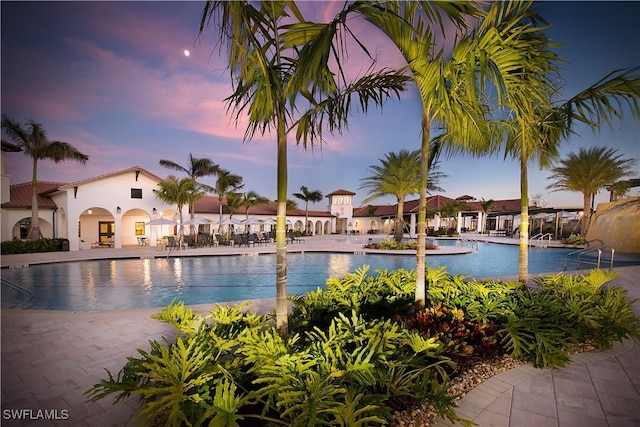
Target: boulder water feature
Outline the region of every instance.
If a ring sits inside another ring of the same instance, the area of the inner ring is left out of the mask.
[[[640,253],[640,197],[630,197],[616,201],[598,204],[596,212],[593,217],[587,232],[586,239],[590,241],[597,239],[601,240],[606,246],[610,246],[614,248],[616,252],[629,253]]]

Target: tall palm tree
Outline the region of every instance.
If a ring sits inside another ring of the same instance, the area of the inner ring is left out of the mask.
[[[369,196],[362,202],[366,203],[377,198],[389,195],[394,195],[397,201],[396,220],[394,226],[394,238],[397,242],[402,240],[403,234],[404,201],[407,196],[418,193],[420,189],[420,151],[401,150],[398,152],[388,152],[383,159],[379,159],[379,164],[369,166],[368,171],[371,175],[362,179],[362,184],[359,188],[368,190]]]
[[[287,155],[287,135],[292,128],[296,126],[296,137],[304,142],[304,147],[321,139],[321,129],[324,117],[328,117],[329,130],[341,130],[348,119],[352,96],[360,98],[358,106],[365,110],[370,101],[380,105],[386,97],[404,89],[405,78],[394,73],[381,72],[374,76],[365,76],[340,92],[336,76],[342,74],[331,72],[327,58],[317,58],[321,63],[313,69],[306,68],[307,73],[296,75],[296,84],[292,84],[292,77],[297,71],[299,57],[291,54],[306,44],[306,35],[296,31],[295,22],[306,22],[294,1],[271,1],[259,2],[237,1],[207,1],[204,8],[200,26],[200,35],[212,21],[217,27],[221,45],[227,46],[229,51],[229,66],[234,92],[227,98],[229,109],[234,111],[236,123],[248,115],[249,121],[245,134],[246,141],[252,139],[256,132],[263,133],[274,128],[276,137],[277,165],[276,267],[276,326],[284,337],[288,329],[286,238]],[[304,99],[316,111],[306,123],[294,125],[294,117],[299,109],[294,105]],[[372,84],[378,77],[382,83]]]
[[[201,191],[208,192],[213,192],[214,188],[203,183],[198,182],[197,179],[203,177],[217,174],[220,167],[208,158],[195,158],[190,152],[187,166],[180,165],[170,160],[162,159],[159,162],[160,165],[169,169],[180,171],[186,173],[189,177]],[[194,203],[190,203],[189,207],[190,219],[193,219],[195,215],[194,208]]]
[[[178,233],[179,239],[182,239],[183,232],[182,228],[183,216],[183,209],[184,205],[188,205],[198,200],[203,197],[205,193],[201,191],[192,179],[187,177],[180,179],[173,175],[169,175],[168,177],[158,183],[158,189],[154,190],[157,198],[168,204],[176,204],[179,215],[179,228]]]
[[[12,140],[21,148],[25,155],[32,159],[32,190],[31,213],[31,222],[28,237],[29,240],[40,239],[43,237],[40,227],[39,218],[39,209],[37,197],[37,168],[39,160],[51,160],[57,163],[68,160],[73,160],[85,165],[89,158],[67,142],[54,140],[50,141],[42,125],[32,120],[28,121],[25,126],[3,114],[1,126]]]
[[[219,169],[217,175],[217,179],[214,191],[218,196],[219,200],[219,221],[222,222],[223,208],[223,204],[227,204],[228,202],[227,198],[230,193],[235,193],[244,187],[243,178],[240,176],[232,173],[228,170],[224,169]]]
[[[309,234],[308,229],[308,204],[310,201],[314,203],[322,201],[323,195],[320,190],[315,190],[311,191],[305,186],[300,186],[300,193],[293,193],[293,196],[305,202],[305,234]]]
[[[540,26],[530,8],[532,2],[492,2],[486,11],[479,9],[474,2],[387,2],[383,3],[355,2],[346,6],[333,22],[327,25],[327,33],[333,28],[332,34],[351,34],[334,28],[349,22],[347,16],[352,13],[360,14],[386,34],[406,60],[408,71],[416,84],[423,109],[422,120],[420,203],[418,218],[417,273],[416,278],[416,305],[421,308],[425,302],[425,271],[426,205],[429,165],[434,156],[430,155],[432,126],[438,126],[441,132],[439,136],[449,155],[461,150],[481,155],[495,148],[494,141],[499,141],[504,131],[489,120],[490,106],[498,100],[497,107],[503,107],[505,89],[519,76],[517,72],[525,67],[532,68],[537,58],[534,53],[539,45]],[[459,29],[451,47],[437,42],[436,32],[444,33],[444,16]],[[309,57],[322,56],[324,50],[334,47],[318,36],[317,49]],[[549,98],[548,94],[531,90],[527,95],[527,103]],[[308,31],[319,33],[316,23],[307,23]],[[468,20],[477,23],[470,31],[466,24]],[[490,99],[486,94],[494,94]],[[494,91],[488,90],[490,84]]]
[[[622,159],[622,155],[618,154],[616,150],[604,147],[593,147],[586,149],[580,148],[578,153],[569,153],[566,159],[559,160],[557,165],[551,169],[552,175],[548,178],[554,181],[546,188],[555,191],[567,191],[583,193],[583,220],[581,234],[585,236],[590,222],[592,213],[591,208],[595,195],[609,184],[631,175],[634,171],[633,165],[635,163],[633,159]]]
[[[245,207],[245,213],[247,220],[249,217],[249,210],[253,207],[259,205],[266,204],[270,202],[270,200],[254,191],[250,191],[243,194],[241,206]]]
[[[541,167],[550,167],[553,159],[557,157],[557,147],[564,138],[575,133],[574,128],[576,123],[586,124],[595,132],[603,125],[613,127],[613,119],[621,119],[626,107],[636,119],[640,118],[640,108],[638,102],[640,98],[640,67],[613,71],[597,82],[566,101],[552,103],[551,99],[556,90],[548,75],[554,75],[553,80],[560,79],[557,75],[558,68],[554,63],[555,56],[549,53],[537,68],[521,74],[530,77],[514,84],[508,88],[511,94],[508,101],[511,114],[507,141],[505,145],[505,154],[518,158],[520,162],[521,212],[519,264],[519,281],[526,283],[528,276],[528,161],[537,160]],[[531,90],[547,93],[548,101],[530,105],[522,102],[531,99]],[[536,52],[542,52],[553,45],[543,39],[541,48]],[[544,88],[536,88],[531,81],[544,84]]]
[[[484,216],[484,223],[478,226],[482,226],[482,231],[485,232],[487,227],[488,221],[488,213],[491,209],[494,206],[495,202],[493,199],[485,200],[483,197],[480,203],[480,204],[483,210]]]

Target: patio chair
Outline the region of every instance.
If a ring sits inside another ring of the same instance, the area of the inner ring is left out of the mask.
[[[172,249],[179,249],[179,245],[174,236],[168,236],[167,240],[168,240],[167,248]]]
[[[305,241],[306,240],[296,237],[295,236],[293,230],[290,230],[288,233],[288,239],[292,244],[295,243],[304,243]]]

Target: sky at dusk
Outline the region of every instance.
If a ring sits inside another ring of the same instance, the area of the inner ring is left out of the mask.
[[[203,2],[1,2],[1,112],[23,123],[30,118],[43,125],[50,139],[67,141],[91,158],[87,164],[40,162],[38,180],[71,182],[139,165],[163,178],[174,172],[160,166],[159,159],[169,159],[186,166],[190,152],[195,157],[206,157],[244,178],[245,191],[253,190],[274,200],[276,196],[276,148],[273,135],[257,136],[251,141],[243,143],[244,127],[235,127],[223,101],[232,92],[225,57],[216,47],[213,31],[197,38]],[[333,136],[326,134],[326,144],[308,152],[296,146],[293,135],[289,139],[289,195],[303,186],[326,193],[342,188],[356,192],[355,205],[359,205],[367,194],[359,188],[368,168],[390,151],[420,148],[420,104],[414,87],[410,86],[400,99],[387,102],[382,111],[370,109],[367,115],[354,113],[347,132]],[[640,51],[636,20],[640,14],[640,2],[538,2],[537,11],[553,26],[547,31],[553,41],[564,44],[558,51],[566,62],[563,75],[566,84],[557,100],[568,98],[616,69],[640,65]],[[442,159],[440,170],[450,176],[440,182],[444,195],[454,198],[464,195],[488,199],[519,199],[519,163],[499,156],[491,158],[454,157]],[[579,134],[561,143],[562,155],[593,145],[612,147],[627,158],[636,159],[636,171],[640,170],[640,125],[627,113],[622,123],[594,135],[588,128],[578,128]],[[581,194],[547,191],[549,172],[530,165],[530,197],[540,193],[548,206],[582,206]],[[381,65],[401,66],[401,57],[379,32],[363,23],[358,27]],[[30,181],[31,161],[21,153],[5,153],[5,172],[14,184]],[[300,9],[313,20],[331,19],[343,2],[303,2]],[[347,67],[354,75],[363,70],[363,62],[354,54]],[[608,193],[600,193],[596,201],[608,201]],[[215,176],[201,181],[214,186]],[[392,197],[372,203],[394,203]],[[313,208],[324,209],[326,201]],[[630,194],[640,195],[638,187]]]

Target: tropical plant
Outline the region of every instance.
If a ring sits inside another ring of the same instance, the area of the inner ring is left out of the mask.
[[[159,162],[160,165],[169,169],[180,171],[186,173],[189,178],[193,180],[198,189],[203,192],[212,192],[216,190],[213,187],[197,181],[198,178],[217,174],[220,167],[208,158],[194,158],[190,152],[187,166],[182,166],[170,160],[162,159]],[[190,219],[193,219],[195,215],[194,205],[192,201],[189,206]]]
[[[456,200],[451,200],[443,204],[440,209],[440,213],[447,221],[447,227],[450,228],[450,219],[456,217],[459,212],[469,209],[468,205],[464,202]]]
[[[631,188],[631,182],[627,180],[625,181],[618,181],[612,184],[610,184],[605,187],[610,193],[610,201],[616,201],[620,199],[625,197],[629,192]]]
[[[154,190],[157,198],[168,204],[176,204],[178,210],[180,223],[179,227],[178,236],[182,239],[183,232],[182,228],[183,216],[183,210],[184,206],[196,201],[203,197],[205,193],[199,190],[195,183],[192,179],[187,177],[180,179],[173,175],[169,175],[168,177],[158,183],[158,189]]]
[[[478,226],[482,226],[482,231],[487,231],[488,233],[487,227],[488,229],[487,223],[488,225],[488,213],[492,208],[496,202],[492,199],[486,200],[483,197],[480,203],[480,204],[483,210],[484,216],[484,223]]]
[[[231,219],[236,212],[243,207],[243,194],[236,192],[227,192],[225,198],[225,202],[224,206],[226,207],[229,212],[229,218]]]
[[[12,140],[21,148],[25,155],[32,159],[31,221],[28,235],[28,239],[32,240],[44,238],[40,228],[37,186],[37,169],[39,160],[51,160],[57,163],[68,160],[72,160],[84,164],[88,161],[89,157],[78,150],[67,142],[55,140],[49,140],[46,132],[42,125],[32,120],[28,121],[24,126],[18,122],[9,118],[6,114],[3,114],[1,126]]]
[[[340,69],[337,74],[330,70],[328,56],[315,58],[316,63],[313,67],[299,68],[300,56],[308,42],[309,33],[296,31],[295,22],[306,22],[294,1],[246,2],[208,1],[203,10],[200,28],[200,35],[212,20],[218,28],[220,43],[229,47],[229,66],[234,92],[227,98],[229,109],[234,111],[236,123],[248,116],[249,121],[244,139],[252,139],[256,132],[264,134],[268,129],[274,129],[276,136],[277,158],[276,269],[276,322],[283,336],[287,331],[286,222],[287,168],[287,135],[294,126],[298,142],[303,141],[303,147],[322,139],[322,129],[325,118],[330,131],[339,131],[346,125],[354,96],[360,101],[359,106],[365,111],[370,101],[380,106],[389,95],[397,95],[403,89],[406,78],[398,73],[382,71],[365,76],[349,86]],[[307,100],[312,111],[301,121],[295,123],[296,103]]]
[[[259,205],[266,204],[270,202],[270,200],[254,191],[251,191],[244,193],[242,197],[242,201],[241,205],[245,208],[245,214],[247,220],[249,217],[249,210],[253,207]]]
[[[314,203],[322,201],[323,195],[320,190],[315,190],[311,191],[305,186],[300,186],[300,193],[293,193],[293,196],[305,202],[305,234],[309,234],[308,225],[308,204],[310,201]]]
[[[360,180],[364,183],[360,186],[360,189],[368,189],[369,196],[364,201],[365,203],[380,197],[391,195],[395,195],[397,202],[396,218],[394,230],[394,237],[396,241],[401,241],[403,236],[403,227],[404,205],[405,198],[409,195],[418,193],[420,181],[420,151],[415,151],[402,150],[398,152],[388,152],[383,159],[379,159],[380,164],[372,165],[368,167],[369,176]]]
[[[244,187],[243,180],[241,176],[232,173],[228,170],[224,169],[219,169],[217,173],[217,179],[214,191],[218,195],[219,203],[219,222],[222,223],[223,205],[227,203],[229,194],[236,192]]]
[[[528,195],[528,161],[537,160],[541,167],[549,167],[557,156],[557,148],[559,143],[568,136],[575,133],[574,128],[577,122],[588,126],[596,132],[604,123],[611,127],[615,118],[622,118],[622,113],[627,107],[636,120],[640,115],[640,108],[638,102],[640,98],[640,67],[612,71],[593,85],[585,89],[566,101],[558,102],[550,102],[556,91],[557,82],[561,81],[556,58],[549,50],[553,45],[543,37],[538,53],[548,52],[538,56],[542,61],[531,70],[524,73],[520,70],[514,74],[526,77],[519,82],[516,76],[514,85],[509,84],[506,90],[509,94],[507,104],[512,113],[505,148],[505,154],[518,158],[520,162],[521,213],[519,271],[519,281],[526,282],[528,275],[528,240],[529,236]],[[537,97],[532,91],[546,93],[536,102],[522,102]]]
[[[569,153],[566,158],[558,161],[556,165],[550,169],[552,174],[548,179],[554,181],[546,188],[555,191],[567,191],[583,193],[583,211],[581,235],[585,237],[591,219],[593,202],[595,195],[609,184],[613,183],[632,174],[636,170],[632,167],[636,161],[632,159],[623,159],[621,154],[617,154],[616,150],[604,147],[591,147],[587,149],[581,147],[578,153]]]

